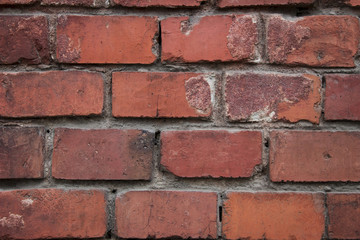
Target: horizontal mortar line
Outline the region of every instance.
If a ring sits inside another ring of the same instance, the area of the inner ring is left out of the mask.
[[[269,73],[298,74],[343,74],[360,74],[360,66],[356,68],[316,68],[297,66],[275,65],[263,63],[263,64],[242,63],[226,62],[221,63],[216,63],[184,64],[177,64],[145,65],[137,64],[133,65],[111,64],[74,64],[46,65],[49,67],[38,67],[35,65],[0,65],[0,72],[36,72],[59,71],[81,71],[105,73],[108,72],[129,72],[133,71],[140,72],[191,72],[206,73],[214,72],[219,74],[223,72],[228,73],[242,73],[258,71],[254,73],[264,74]],[[235,69],[240,67],[240,69]]]

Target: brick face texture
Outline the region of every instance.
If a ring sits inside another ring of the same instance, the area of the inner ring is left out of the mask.
[[[360,239],[359,211],[360,195],[360,86],[359,45],[360,47],[359,0],[74,0],[0,0],[0,240],[77,239],[228,239],[309,240],[332,239],[345,240]]]
[[[133,130],[89,130],[67,129],[57,129],[55,132],[52,171],[54,178],[71,179],[127,179],[131,180],[144,179],[148,180],[151,176],[152,153],[154,138],[154,134],[145,131]]]

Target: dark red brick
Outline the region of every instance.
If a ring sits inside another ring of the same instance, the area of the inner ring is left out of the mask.
[[[248,177],[252,176],[255,166],[261,164],[262,146],[262,136],[261,132],[255,131],[234,132],[220,131],[203,131],[175,131],[163,132],[161,135],[161,163],[167,170],[176,175],[182,177],[212,177],[216,178],[223,177],[230,177],[234,178],[241,177]]]
[[[223,237],[227,239],[295,239],[300,240],[321,239],[325,228],[325,219],[324,198],[323,194],[311,193],[255,193],[237,192],[227,194],[227,198],[224,203],[222,227]]]
[[[219,0],[217,4],[220,8],[229,7],[248,6],[260,6],[279,5],[307,5],[312,4],[316,1],[314,0]]]
[[[319,67],[354,67],[354,57],[358,51],[359,39],[359,21],[357,17],[351,16],[309,16],[297,19],[293,21],[287,20],[278,15],[274,16],[270,16],[268,20],[267,47],[268,56],[271,63],[294,65],[303,65]]]
[[[271,139],[270,146],[270,176],[271,180],[276,182],[283,181],[307,182],[350,181],[355,182],[360,181],[360,166],[358,162],[360,158],[360,132],[328,132],[306,131],[273,131],[270,135]]]
[[[324,111],[326,120],[347,120],[360,121],[360,75],[356,74],[344,75],[337,74],[335,75],[326,75],[326,94]]]
[[[43,164],[44,160],[45,141],[44,137],[45,133],[44,129],[40,128],[31,128],[9,127],[0,127],[0,179],[27,178],[43,178],[44,174]]]
[[[360,239],[360,194],[354,193],[343,193],[345,194],[337,193],[329,193],[327,199],[328,210],[329,218],[329,235],[331,239]]]
[[[0,0],[0,5],[12,5],[27,4],[31,4],[36,2],[37,1],[39,0]]]
[[[158,29],[157,17],[117,16],[77,16],[63,15],[58,18],[57,33],[57,58],[59,62],[70,63],[116,63],[133,64],[138,63],[145,64],[149,64],[155,61],[157,57],[152,50]]]
[[[30,64],[49,63],[50,55],[48,39],[48,27],[47,18],[44,16],[4,16],[0,16],[0,64],[11,64],[20,62]],[[4,4],[9,2],[7,0]]]
[[[208,82],[211,82],[211,76],[203,74],[191,73],[167,73],[153,72],[149,73],[145,72],[117,72],[113,74],[112,89],[113,93],[112,97],[113,115],[116,117],[163,117],[174,118],[197,117],[209,117],[212,111],[211,94],[210,86]]]
[[[167,7],[171,8],[176,7],[199,7],[202,2],[206,2],[208,0],[148,0],[144,1],[132,0],[113,0],[113,1],[115,5],[119,5],[127,7]]]
[[[321,99],[320,95],[321,81],[319,77],[312,75],[292,75],[270,74],[259,74],[248,73],[244,74],[230,74],[226,76],[225,95],[227,117],[232,121],[249,121],[253,122],[262,121],[270,121],[283,120],[291,122],[296,122],[302,120],[307,120],[314,123],[319,123],[320,113],[321,113],[320,106]]]
[[[117,235],[122,238],[173,238],[178,237],[186,239],[190,238],[213,239],[217,237],[217,196],[215,193],[199,192],[161,191],[160,191],[144,191],[140,192],[128,192],[116,199],[116,211]]]
[[[101,179],[110,180],[149,180],[151,177],[154,134],[145,131],[133,130],[118,130],[114,129],[94,130],[68,129],[57,129],[55,132],[53,156],[52,161],[52,174],[54,178],[69,179],[97,180]]]
[[[54,238],[58,239],[71,238],[99,238],[105,235],[106,227],[105,197],[103,191],[95,191],[48,189],[36,189],[32,190],[21,190],[0,192],[0,239],[50,239]]]
[[[0,73],[0,116],[7,117],[34,117],[57,116],[76,116],[99,115],[102,113],[103,101],[103,80],[101,75],[97,73],[74,71],[52,71],[48,72],[31,72],[9,73]]]
[[[219,61],[257,61],[258,56],[256,46],[258,43],[257,17],[253,15],[219,15],[217,16],[206,16],[199,19],[195,22],[187,17],[174,17],[165,19],[161,22],[162,36],[162,61],[175,62],[200,62],[204,61],[208,62]]]

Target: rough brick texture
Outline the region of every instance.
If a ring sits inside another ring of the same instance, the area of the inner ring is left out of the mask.
[[[69,116],[73,115],[77,116],[96,115],[101,114],[103,105],[103,80],[100,74],[96,73],[73,71],[52,71],[48,72],[33,72],[11,73],[0,73],[0,116],[9,117],[33,117],[56,116]]]
[[[360,75],[356,74],[342,75],[326,75],[326,94],[324,110],[326,120],[347,120],[360,121]]]
[[[346,181],[360,181],[360,166],[358,162],[360,158],[360,132],[327,132],[305,131],[272,131],[270,138],[270,177],[272,181],[288,181],[307,182]]]
[[[222,61],[226,62],[233,61],[248,61],[256,59],[256,45],[258,42],[257,16],[253,15],[219,15],[217,16],[206,16],[195,20],[188,17],[179,17],[167,18],[161,22],[162,46],[162,61],[173,62],[198,62],[207,61],[205,62]]]
[[[176,175],[182,177],[230,177],[234,178],[239,177],[248,177],[252,176],[255,166],[261,164],[262,143],[261,132],[255,131],[234,132],[220,131],[206,131],[171,131],[162,133],[161,138],[161,163],[167,170]]]
[[[246,74],[230,74],[226,76],[225,95],[227,117],[232,121],[249,121],[253,122],[262,121],[270,121],[283,120],[291,122],[296,122],[302,120],[307,120],[314,123],[319,123],[320,115],[320,95],[321,81],[319,77],[312,75],[290,75],[268,74],[258,74],[248,73]]]
[[[129,7],[160,7],[158,6],[165,7],[195,7],[200,6],[201,2],[205,2],[208,0],[148,0],[144,1],[132,0],[113,0],[114,4]]]
[[[133,130],[117,130],[113,129],[105,130],[91,130],[69,129],[57,129],[55,132],[52,171],[53,177],[64,179],[87,179],[96,180],[101,179],[112,180],[137,180],[142,179],[149,180],[151,176],[154,134],[145,131]]]
[[[260,6],[279,5],[307,5],[311,4],[315,2],[315,0],[222,0],[218,1],[218,6],[222,8],[227,7],[246,6]]]
[[[44,174],[43,164],[44,160],[45,140],[45,130],[42,128],[31,128],[9,127],[0,127],[0,178],[3,179],[26,178],[42,178]]]
[[[57,34],[57,58],[59,62],[70,63],[122,63],[126,64],[137,63],[149,64],[155,61],[157,57],[153,52],[153,47],[158,28],[157,17],[119,16],[77,16],[63,15],[58,17]]]
[[[211,99],[211,93],[210,86],[207,80],[212,77],[203,74],[191,73],[154,73],[118,72],[113,74],[112,88],[113,94],[113,115],[116,117],[164,117],[173,118],[196,117],[206,117],[210,116],[212,108]]]
[[[306,193],[242,193],[231,193],[227,194],[228,199],[224,203],[223,226],[222,230],[223,234],[226,239],[295,239],[300,240],[317,239],[321,239],[325,228],[324,223],[324,216],[325,212],[324,205],[324,197],[322,194]]]
[[[270,63],[294,65],[303,65],[321,67],[354,67],[354,57],[358,50],[359,40],[359,22],[358,18],[351,16],[309,16],[291,21],[287,20],[280,16],[269,16],[267,23],[267,50]]]
[[[105,199],[104,193],[100,191],[96,191],[45,189],[36,189],[32,190],[21,190],[0,192],[0,239],[40,239],[63,238],[90,238],[101,237],[105,235],[106,229]]]
[[[26,63],[30,64],[49,63],[50,53],[48,39],[48,27],[47,18],[44,16],[4,16],[0,16],[0,64]]]
[[[327,201],[329,218],[329,236],[333,239],[359,239],[360,237],[360,200],[360,194],[350,193],[345,194],[335,193],[329,193],[327,197]]]
[[[216,216],[217,200],[217,196],[215,193],[195,192],[163,191],[144,191],[140,192],[129,192],[116,198],[116,209],[117,235],[122,238],[172,238],[176,237],[185,238],[216,238],[217,234]]]

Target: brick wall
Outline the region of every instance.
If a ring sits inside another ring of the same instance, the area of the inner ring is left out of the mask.
[[[360,33],[358,0],[142,0],[0,0],[0,239],[164,239],[168,238],[301,240],[322,239],[360,239],[360,86],[359,49]]]

